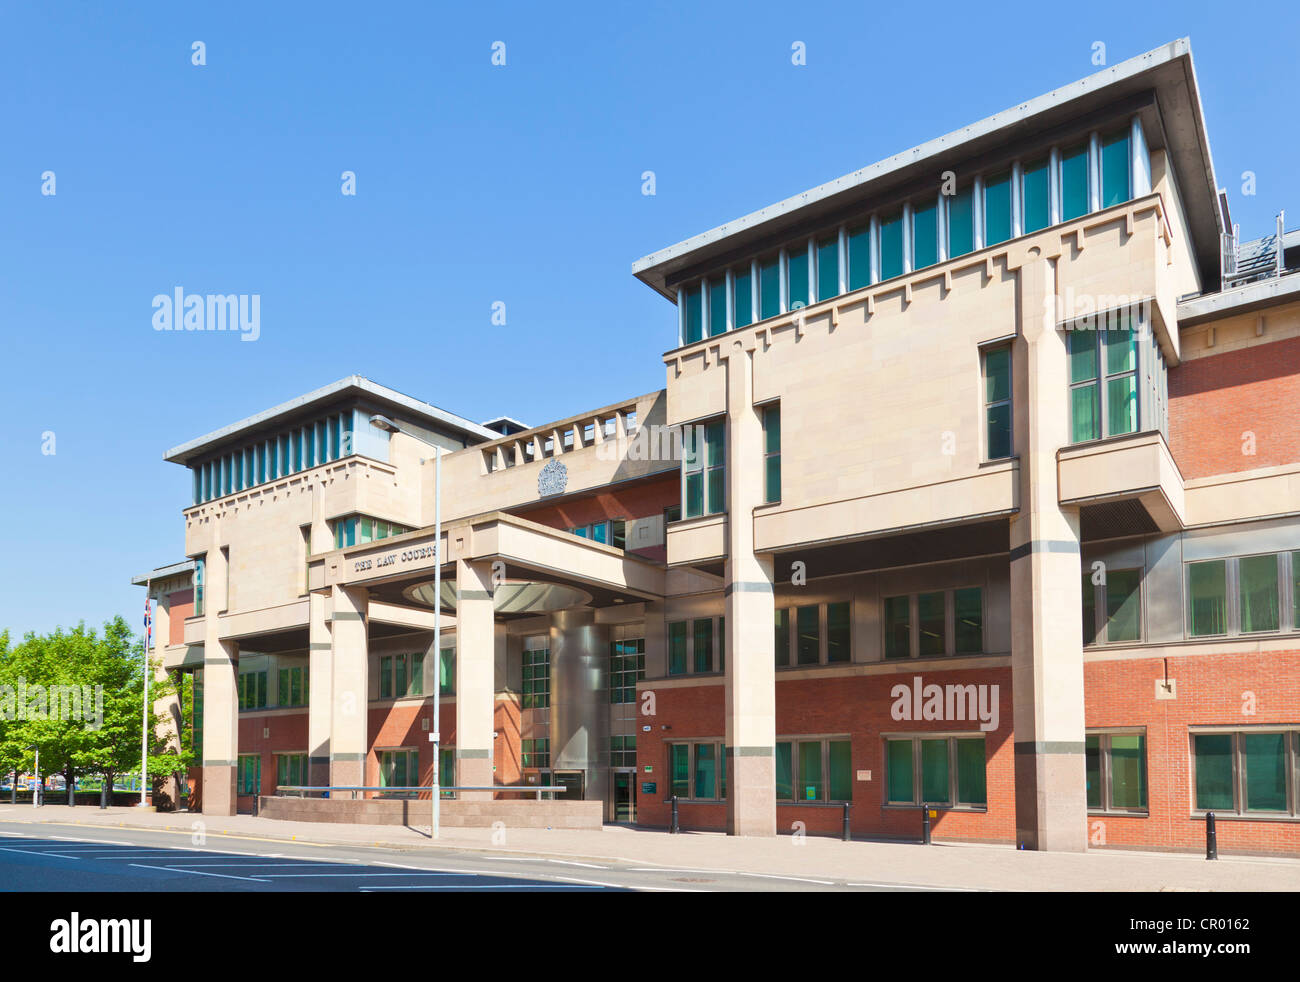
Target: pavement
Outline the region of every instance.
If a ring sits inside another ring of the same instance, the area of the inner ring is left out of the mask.
[[[1225,857],[1211,862],[1198,855],[1097,849],[1075,854],[1021,851],[1009,846],[943,843],[930,845],[785,836],[763,839],[690,832],[678,834],[613,825],[597,830],[443,828],[437,842],[430,838],[429,827],[375,826],[290,822],[244,815],[224,817],[185,813],[158,813],[139,808],[48,805],[38,808],[0,804],[0,825],[12,835],[90,837],[106,830],[121,829],[154,832],[178,846],[233,847],[238,843],[294,843],[330,847],[344,846],[424,858],[447,854],[521,860],[529,859],[678,874],[677,888],[688,888],[693,877],[707,889],[726,889],[739,878],[764,880],[768,889],[825,888],[1033,891],[1300,891],[1300,860],[1257,857]]]

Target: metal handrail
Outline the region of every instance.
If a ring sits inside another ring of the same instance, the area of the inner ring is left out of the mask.
[[[296,792],[300,798],[311,792],[325,792],[344,791],[351,792],[355,801],[357,792],[377,791],[386,792],[434,791],[434,786],[409,786],[405,787],[389,786],[276,786],[276,792]],[[568,790],[565,786],[559,785],[535,786],[511,786],[503,785],[481,786],[446,786],[438,785],[438,791],[483,791],[525,793],[536,792],[537,800],[541,801],[543,792],[560,792]]]

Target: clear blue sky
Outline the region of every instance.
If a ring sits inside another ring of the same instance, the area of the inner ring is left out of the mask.
[[[0,625],[19,633],[123,614],[138,626],[143,595],[130,576],[183,558],[183,508],[190,492],[188,471],[161,461],[167,448],[353,372],[477,420],[504,413],[536,424],[663,386],[662,352],[675,343],[674,308],[631,276],[630,263],[650,252],[1091,73],[1092,42],[1106,43],[1108,64],[1190,35],[1218,174],[1246,235],[1266,233],[1279,207],[1300,218],[1300,136],[1293,115],[1299,18],[1292,2],[1161,10],[1144,3],[954,5],[750,3],[469,4],[6,4],[0,11],[0,315],[5,355],[0,400],[0,516]],[[179,286],[191,292],[261,294],[261,339],[247,344],[234,335],[154,332],[150,300]],[[1257,173],[1257,197],[1240,195],[1242,171]],[[357,173],[357,196],[339,193],[343,170]],[[55,171],[57,195],[41,196],[41,172]],[[642,171],[657,173],[657,195],[641,195]],[[492,42],[506,42],[506,67],[490,64]],[[489,323],[495,300],[507,303],[507,326]],[[792,42],[806,43],[807,66],[791,65]],[[206,66],[191,65],[192,41],[206,43]],[[54,431],[56,454],[41,454],[43,432]]]

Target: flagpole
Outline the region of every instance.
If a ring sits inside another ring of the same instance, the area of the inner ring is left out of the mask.
[[[147,804],[146,798],[147,780],[147,753],[149,730],[149,681],[150,671],[149,654],[152,629],[150,600],[151,580],[148,580],[146,590],[146,614],[145,621],[146,633],[144,641],[144,694],[142,712],[142,759],[140,801],[139,805],[144,808]]]

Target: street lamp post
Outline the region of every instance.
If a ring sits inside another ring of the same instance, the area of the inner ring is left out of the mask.
[[[371,424],[390,433],[401,433],[434,449],[435,471],[435,532],[434,647],[435,669],[432,731],[429,738],[433,746],[431,838],[438,839],[440,834],[440,723],[441,679],[441,569],[444,557],[441,546],[441,459],[443,448],[404,429],[387,417],[377,414],[370,417]]]
[[[36,782],[33,788],[33,807],[39,807],[39,796],[41,784],[39,762],[39,748],[35,745],[24,748],[35,751],[35,757],[34,770],[36,778]],[[15,785],[18,777],[15,773]]]

